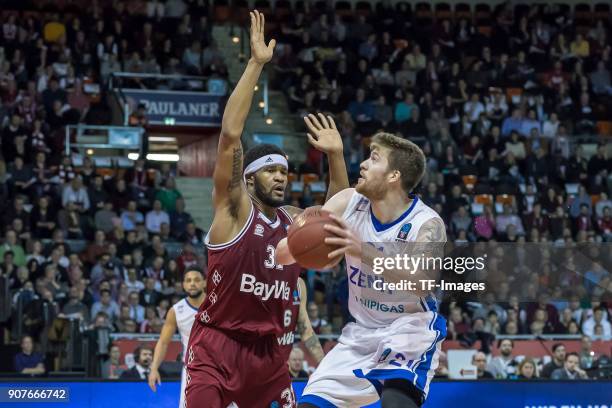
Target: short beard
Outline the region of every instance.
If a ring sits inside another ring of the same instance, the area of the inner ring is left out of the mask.
[[[274,208],[280,207],[284,205],[284,199],[278,200],[273,198],[264,191],[262,186],[255,177],[254,182],[254,194],[257,199],[262,203],[267,206]]]
[[[202,295],[203,291],[199,291],[194,294],[189,294],[191,293],[187,292],[187,297],[189,297],[191,299],[196,299],[200,297]]]
[[[384,184],[377,184],[371,185],[372,183],[365,182],[362,186],[356,185],[356,192],[363,195],[371,201],[377,200],[381,200],[385,197],[386,191]]]

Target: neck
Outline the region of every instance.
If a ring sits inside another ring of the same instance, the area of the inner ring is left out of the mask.
[[[253,194],[251,194],[251,198],[253,203],[257,209],[258,209],[267,217],[271,220],[275,220],[277,212],[277,208],[266,205],[262,202]]]
[[[197,308],[199,308],[204,301],[206,296],[204,292],[202,292],[202,294],[198,297],[197,298],[187,297],[187,301],[193,306]]]
[[[377,220],[383,224],[386,224],[394,221],[400,217],[413,203],[414,199],[411,198],[402,191],[394,191],[388,193],[382,200],[371,201],[372,211]]]

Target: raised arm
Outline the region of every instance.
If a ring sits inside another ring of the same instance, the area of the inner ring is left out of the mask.
[[[162,328],[159,340],[156,344],[154,352],[153,359],[151,366],[151,370],[148,377],[148,383],[153,392],[156,392],[156,388],[158,384],[161,384],[161,378],[159,372],[159,367],[164,359],[167,351],[167,349],[177,328],[176,316],[174,308],[170,308],[166,316],[166,319]]]
[[[305,283],[302,278],[298,278],[298,283],[300,290],[300,305],[297,326],[298,332],[302,341],[311,355],[316,361],[318,363],[323,359],[324,353],[318,338],[312,327],[307,311],[307,291]]]
[[[326,116],[319,112],[317,115],[311,114],[303,118],[309,131],[307,136],[310,143],[318,150],[326,154],[328,160],[330,180],[326,200],[327,202],[339,192],[345,189],[349,188],[349,182],[343,151],[343,141],[334,121],[330,115]]]
[[[210,239],[212,244],[218,244],[231,240],[242,227],[248,217],[251,205],[242,176],[243,166],[243,153],[241,141],[241,137],[252,102],[255,87],[264,66],[271,59],[276,40],[271,40],[268,45],[265,44],[264,37],[265,17],[255,9],[251,14],[250,42],[251,46],[251,57],[243,74],[231,95],[228,101],[224,112],[216,162],[213,177],[214,184],[213,197],[213,203],[215,210],[215,215],[210,232]]]

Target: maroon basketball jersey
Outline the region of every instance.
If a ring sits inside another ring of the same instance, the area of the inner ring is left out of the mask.
[[[219,329],[238,339],[252,340],[265,336],[282,337],[289,329],[294,330],[297,317],[296,299],[299,303],[298,279],[301,268],[296,264],[285,266],[275,264],[275,249],[279,241],[287,236],[287,229],[293,219],[282,207],[278,209],[276,219],[271,221],[253,204],[252,209],[244,227],[234,239],[226,244],[214,245],[207,243],[208,251],[208,261],[207,296],[196,316],[196,322]]]

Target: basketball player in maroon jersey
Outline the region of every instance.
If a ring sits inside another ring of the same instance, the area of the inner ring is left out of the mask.
[[[187,408],[224,408],[233,401],[241,408],[292,408],[296,404],[287,367],[288,344],[280,344],[296,324],[301,327],[310,325],[305,312],[296,317],[296,308],[300,293],[298,286],[299,267],[295,265],[285,267],[275,264],[275,246],[287,235],[286,230],[298,209],[282,207],[288,180],[288,165],[285,153],[274,145],[259,145],[248,151],[243,160],[241,136],[252,101],[254,89],[263,67],[272,57],[275,41],[264,44],[264,16],[256,11],[251,14],[251,57],[225,108],[214,173],[213,201],[215,216],[206,240],[209,256],[208,296],[197,313],[186,354],[187,382],[185,398]],[[328,197],[348,186],[341,139],[331,118],[311,116],[305,120],[310,131],[309,142],[329,156],[330,182]]]

